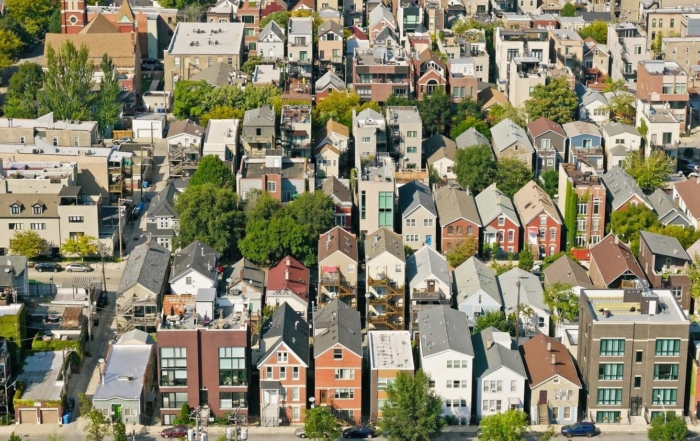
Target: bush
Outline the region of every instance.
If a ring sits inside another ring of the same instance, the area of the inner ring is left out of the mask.
[[[48,341],[44,341],[38,333],[34,338],[32,342],[32,350],[37,352],[56,351],[60,351],[68,349],[79,350],[81,346],[81,342],[74,340],[64,340],[52,339]]]

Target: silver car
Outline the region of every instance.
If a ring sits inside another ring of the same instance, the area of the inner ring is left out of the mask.
[[[66,266],[65,269],[68,272],[89,272],[93,271],[93,268],[92,268],[88,265],[77,263],[73,263]]]

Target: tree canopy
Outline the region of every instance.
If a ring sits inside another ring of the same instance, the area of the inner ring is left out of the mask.
[[[45,240],[36,232],[32,230],[26,230],[24,231],[15,231],[14,236],[10,238],[9,245],[10,250],[13,255],[20,255],[25,256],[29,259],[35,258],[40,254],[47,250],[48,246]]]
[[[235,178],[229,166],[222,161],[219,156],[213,155],[206,155],[201,160],[195,173],[190,177],[189,187],[210,183],[219,188],[223,188],[235,190]]]
[[[360,98],[358,94],[351,92],[346,94],[340,93],[334,93],[325,98],[316,105],[313,110],[313,119],[319,128],[325,125],[331,119],[350,128],[352,127],[352,110],[358,111],[360,107]]]
[[[13,32],[5,29],[0,29],[0,69],[4,69],[11,66],[19,56],[23,47],[23,44],[19,37]]]
[[[634,95],[628,92],[615,92],[614,96],[608,100],[608,105],[604,109],[610,113],[610,120],[630,125],[634,125],[636,117],[636,112],[635,103],[636,99]]]
[[[95,237],[87,235],[82,235],[69,238],[61,245],[61,252],[65,254],[74,255],[78,255],[81,259],[82,262],[84,262],[85,257],[89,255],[96,254],[98,251],[97,239]]]
[[[691,257],[692,261],[688,268],[687,273],[690,280],[690,295],[694,298],[696,303],[700,300],[700,255],[695,253],[689,257]]]
[[[648,158],[644,158],[641,153],[631,153],[623,162],[623,169],[636,181],[639,186],[645,193],[650,194],[654,192],[657,188],[661,188],[674,170],[674,162],[673,158],[667,156],[665,152],[661,150],[654,150]]]
[[[665,225],[667,226],[656,225],[649,229],[650,232],[672,237],[677,239],[683,249],[687,249],[699,239],[700,239],[700,231],[697,231],[694,227],[690,226],[684,227],[680,225]]]
[[[386,392],[387,398],[382,408],[383,416],[380,423],[382,431],[389,433],[388,438],[394,440],[430,441],[439,436],[446,424],[445,420],[441,417],[442,409],[442,398],[434,393],[430,386],[430,377],[420,368],[414,376],[403,372],[399,372],[394,383],[389,384]]]
[[[607,24],[601,21],[596,20],[589,25],[585,26],[581,29],[580,34],[581,38],[584,39],[591,38],[600,44],[607,44]]]
[[[20,64],[18,70],[10,79],[4,107],[4,116],[8,118],[24,118],[29,119],[38,117],[38,94],[43,82],[43,72],[42,67],[36,63],[25,62]]]
[[[277,11],[261,19],[259,27],[262,29],[271,21],[275,21],[282,29],[286,29],[290,15],[289,11]]]
[[[103,54],[100,65],[100,69],[103,73],[103,77],[101,82],[97,100],[97,105],[94,114],[95,119],[98,123],[99,130],[106,136],[107,131],[119,122],[122,109],[122,105],[119,101],[119,96],[122,90],[122,87],[119,82],[115,65],[112,60],[107,54]]]
[[[515,124],[523,128],[526,126],[526,118],[524,109],[521,107],[515,107],[508,103],[504,105],[495,104],[489,108],[488,116],[491,126],[494,126],[503,120],[507,118],[511,119]]]
[[[173,112],[176,117],[181,119],[190,118],[198,120],[208,113],[212,112],[217,108],[229,108],[241,112],[259,107],[264,104],[274,104],[275,98],[282,96],[279,88],[273,85],[257,86],[242,88],[238,85],[227,85],[214,88],[204,81],[178,81],[175,86]],[[209,114],[207,121],[213,117]]]
[[[570,285],[558,282],[545,288],[543,298],[545,303],[553,313],[552,318],[554,322],[559,323],[565,321],[572,323],[578,321],[579,303],[579,298],[574,294]]]
[[[562,9],[561,16],[564,17],[574,17],[576,12],[576,7],[571,3],[567,2]]]
[[[542,172],[540,176],[541,180],[541,186],[550,197],[553,198],[558,194],[558,170],[554,169],[550,169]]]
[[[452,128],[450,135],[452,139],[456,139],[460,135],[466,131],[473,127],[479,132],[487,138],[487,139],[491,137],[490,127],[485,121],[474,116],[468,116],[457,125]]]
[[[446,258],[449,264],[452,268],[456,268],[471,257],[477,254],[479,250],[479,242],[477,237],[473,236],[468,236],[455,247],[447,252]]]
[[[492,151],[490,145],[481,145],[457,150],[453,170],[457,177],[458,182],[463,188],[467,188],[473,194],[477,194],[493,183],[496,177],[496,164],[494,160]]]
[[[682,441],[686,439],[688,431],[684,418],[677,416],[675,412],[669,411],[664,414],[661,412],[654,417],[648,430],[648,437],[649,441]]]
[[[514,323],[508,320],[504,312],[499,310],[487,310],[486,312],[477,317],[473,329],[473,333],[476,334],[490,327],[493,327],[503,332],[508,332],[511,336],[515,336],[515,327]]]
[[[534,265],[534,257],[529,246],[524,246],[519,254],[518,263],[518,268],[519,268],[525,271],[531,271]]]
[[[343,434],[336,418],[330,411],[328,407],[322,407],[318,406],[310,409],[306,409],[305,412],[304,427],[306,436],[310,439],[329,440],[334,440],[340,437]]]
[[[610,227],[611,232],[619,236],[620,240],[630,243],[630,250],[637,257],[639,249],[639,232],[651,229],[660,225],[658,218],[655,212],[642,205],[629,205],[623,210],[616,210],[611,213]]]
[[[216,119],[230,119],[234,118],[243,120],[244,114],[244,110],[240,109],[235,109],[228,106],[216,106],[211,109],[200,117],[200,124],[203,126],[207,126],[209,120]]]
[[[176,82],[174,90],[173,115],[180,119],[193,118],[201,116],[205,111],[202,105],[205,98],[212,88],[207,82],[203,81],[180,81]]]
[[[449,124],[451,119],[451,106],[450,97],[441,89],[437,89],[430,95],[424,96],[418,103],[418,107],[423,123],[423,130],[430,136],[437,133],[444,133],[446,128]]]
[[[528,417],[523,411],[510,409],[502,413],[499,413],[485,417],[479,422],[481,432],[478,438],[481,441],[519,441],[523,440],[528,424]]]
[[[564,124],[572,121],[579,104],[577,95],[571,88],[565,78],[555,78],[545,85],[536,85],[530,95],[530,97],[525,103],[526,112],[530,121],[534,121],[541,117],[545,117],[559,124]]]
[[[499,190],[510,198],[531,180],[533,176],[530,167],[520,160],[516,158],[507,157],[499,160],[496,169],[496,182]]]
[[[53,0],[5,0],[5,4],[9,15],[13,16],[32,37],[37,38],[47,29],[53,12],[58,3]]]

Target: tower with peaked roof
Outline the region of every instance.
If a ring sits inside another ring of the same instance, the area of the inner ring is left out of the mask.
[[[61,26],[63,34],[78,34],[87,24],[87,6],[85,0],[61,0]]]
[[[118,29],[119,33],[127,33],[135,31],[134,24],[136,20],[133,12],[130,6],[128,1],[124,0],[121,5],[117,14],[117,19],[115,23]]]

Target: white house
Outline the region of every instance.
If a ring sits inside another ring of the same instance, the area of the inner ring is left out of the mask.
[[[474,354],[471,339],[464,337],[464,325],[466,321],[466,315],[462,312],[451,309],[448,305],[442,305],[419,312],[418,318],[420,333],[420,347],[421,367],[431,378],[434,384],[433,389],[443,400],[443,415],[450,416],[457,419],[459,425],[470,425],[472,398]]]
[[[433,249],[436,249],[436,242],[435,238],[437,222],[437,212],[430,188],[426,185],[419,181],[415,180],[400,187],[398,191],[399,197],[399,209],[401,213],[402,225],[402,232],[404,240],[404,244],[416,250],[426,245]]]
[[[641,135],[635,126],[622,123],[611,122],[601,127],[601,132],[603,136],[604,143],[606,150],[610,150],[616,147],[621,146],[630,151],[638,151],[641,146]]]
[[[201,145],[202,138],[205,132],[205,128],[194,123],[188,119],[172,123],[169,127],[167,134],[168,145],[197,146]]]
[[[376,321],[386,318],[389,323],[393,323],[391,319],[402,322],[403,317],[405,290],[404,286],[406,270],[405,252],[401,236],[385,226],[367,236],[365,242],[366,268],[366,292],[369,297],[369,303],[367,307],[371,328],[377,328]]]
[[[418,297],[422,294],[430,293],[433,294],[441,294],[450,298],[451,296],[450,277],[447,263],[445,257],[438,252],[426,245],[421,248],[408,258],[406,265],[407,278],[410,291],[410,298]]]
[[[472,342],[474,353],[474,362],[473,373],[476,380],[476,409],[477,421],[484,417],[514,409],[524,410],[524,399],[527,375],[521,356],[515,343],[508,333],[499,331],[492,326],[472,336]]]
[[[585,93],[581,96],[579,110],[580,120],[592,122],[599,126],[608,120],[610,113],[607,108],[608,104],[608,100],[602,93],[592,89],[587,89]]]
[[[146,138],[162,139],[163,137],[164,130],[167,124],[166,114],[162,113],[143,113],[134,117],[132,121],[132,129],[133,137],[135,138],[148,139]]]
[[[243,258],[230,267],[224,273],[224,280],[226,280],[228,296],[240,297],[244,304],[248,304],[248,310],[253,311],[261,311],[263,294],[265,286],[265,272],[252,262]]]
[[[235,158],[237,150],[239,129],[240,120],[236,119],[210,119],[208,123],[202,153],[204,155],[216,155],[223,161],[231,161]]]
[[[260,32],[258,36],[258,51],[260,56],[266,61],[274,61],[283,59],[285,54],[284,39],[285,41],[285,31],[273,20],[270,21]]]
[[[218,275],[219,253],[213,249],[199,241],[197,239],[188,246],[175,253],[169,282],[172,293],[177,295],[190,294],[192,295],[197,293],[198,289],[205,288],[216,288],[218,283]]]
[[[500,311],[503,305],[497,278],[493,270],[475,256],[473,256],[453,270],[453,290],[458,310],[466,314],[467,323],[472,327],[479,316],[489,311]]]
[[[544,302],[544,292],[539,277],[531,273],[518,268],[515,268],[497,277],[502,294],[505,311],[507,315],[515,313],[518,302],[518,295],[520,302],[520,324],[525,333],[525,337],[531,337],[540,332],[548,335],[551,312]]]

